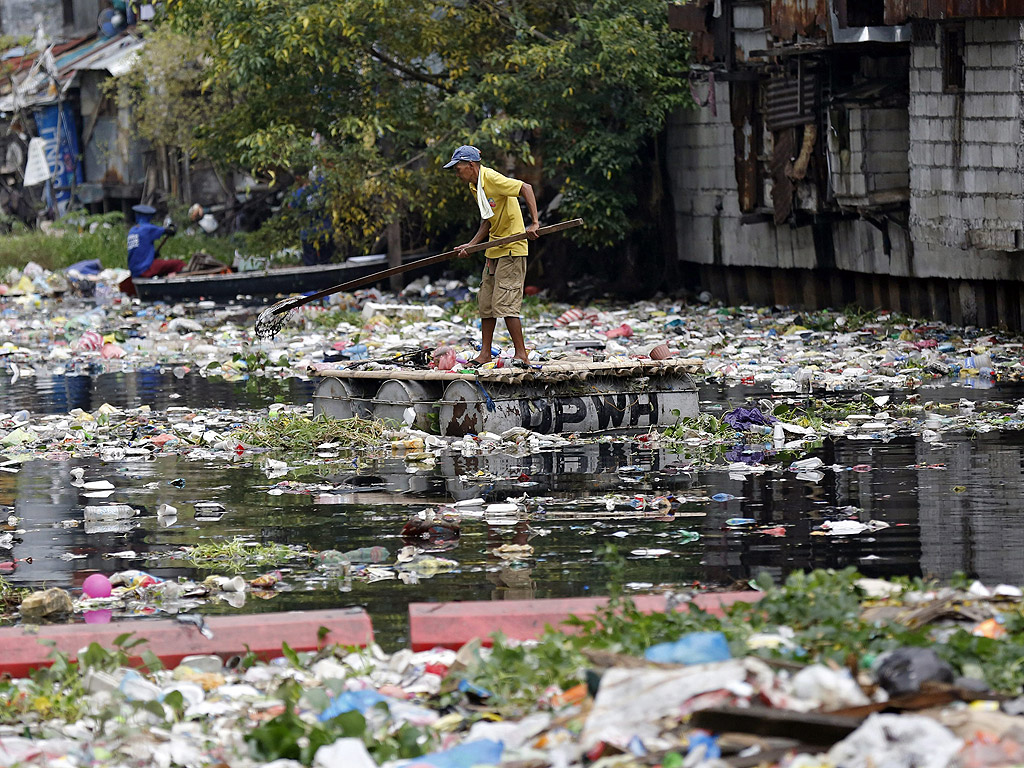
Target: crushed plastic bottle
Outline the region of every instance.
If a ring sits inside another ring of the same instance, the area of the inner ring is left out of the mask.
[[[106,522],[130,519],[138,514],[138,510],[127,504],[116,504],[112,505],[93,505],[84,507],[84,519],[88,522]]]
[[[57,614],[68,613],[73,610],[73,604],[70,595],[65,590],[56,587],[35,592],[28,595],[22,602],[19,609],[22,617],[27,620],[36,619]]]

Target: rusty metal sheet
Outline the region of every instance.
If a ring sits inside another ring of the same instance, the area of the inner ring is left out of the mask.
[[[796,132],[794,128],[790,127],[774,133],[774,145],[770,168],[773,180],[772,197],[775,225],[781,225],[787,221],[792,211],[794,190],[793,182],[789,175],[789,171],[796,149]]]
[[[760,183],[758,158],[761,132],[760,119],[756,109],[759,84],[755,82],[732,82],[730,94],[730,109],[734,140],[734,167],[737,184],[740,212],[749,213],[758,208]]]
[[[1024,0],[885,0],[885,23],[892,25],[903,24],[912,19],[928,19],[933,20],[975,18],[1001,18],[1024,17]]]
[[[668,21],[671,29],[691,33],[691,47],[694,60],[700,62],[707,62],[715,60],[715,39],[714,30],[709,29],[707,23],[708,5],[711,0],[699,0],[683,4],[675,3],[668,6]]]
[[[771,32],[779,41],[790,41],[799,35],[806,38],[823,38],[827,37],[828,13],[828,0],[772,0],[771,5]]]
[[[669,26],[671,29],[696,33],[709,31],[706,24],[706,7],[711,0],[698,0],[698,2],[676,3],[669,4],[667,8]]]

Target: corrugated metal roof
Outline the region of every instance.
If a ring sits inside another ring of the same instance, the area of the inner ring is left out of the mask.
[[[0,113],[13,111],[19,108],[57,102],[58,87],[63,92],[70,88],[77,73],[83,70],[105,70],[116,76],[127,72],[144,43],[142,39],[124,33],[114,38],[93,37],[70,49],[65,48],[57,55],[58,47],[53,49],[58,78],[56,84],[42,67],[30,67],[38,58],[38,54],[23,60],[22,72],[13,77],[16,92],[12,92],[10,84],[5,88],[6,94],[0,97]]]
[[[73,70],[95,70],[107,71],[116,76],[126,73],[131,67],[144,44],[144,40],[128,35],[117,38],[111,39],[108,44],[78,59],[69,68]]]

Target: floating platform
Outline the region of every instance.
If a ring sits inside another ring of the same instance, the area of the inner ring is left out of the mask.
[[[674,425],[680,419],[698,416],[698,390],[689,374],[694,363],[682,360],[633,360],[601,362],[550,362],[527,368],[484,369],[468,373],[430,369],[377,368],[317,366],[311,373],[318,380],[313,397],[314,414],[343,419],[357,416],[407,423],[410,416],[414,427],[446,436],[462,436],[484,432],[500,433],[519,427],[543,434],[638,431]]]

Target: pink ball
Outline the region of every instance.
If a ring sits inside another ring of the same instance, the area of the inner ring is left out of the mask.
[[[104,598],[111,596],[112,587],[111,583],[105,575],[98,573],[94,573],[85,579],[83,586],[83,592],[86,597],[93,598]]]

